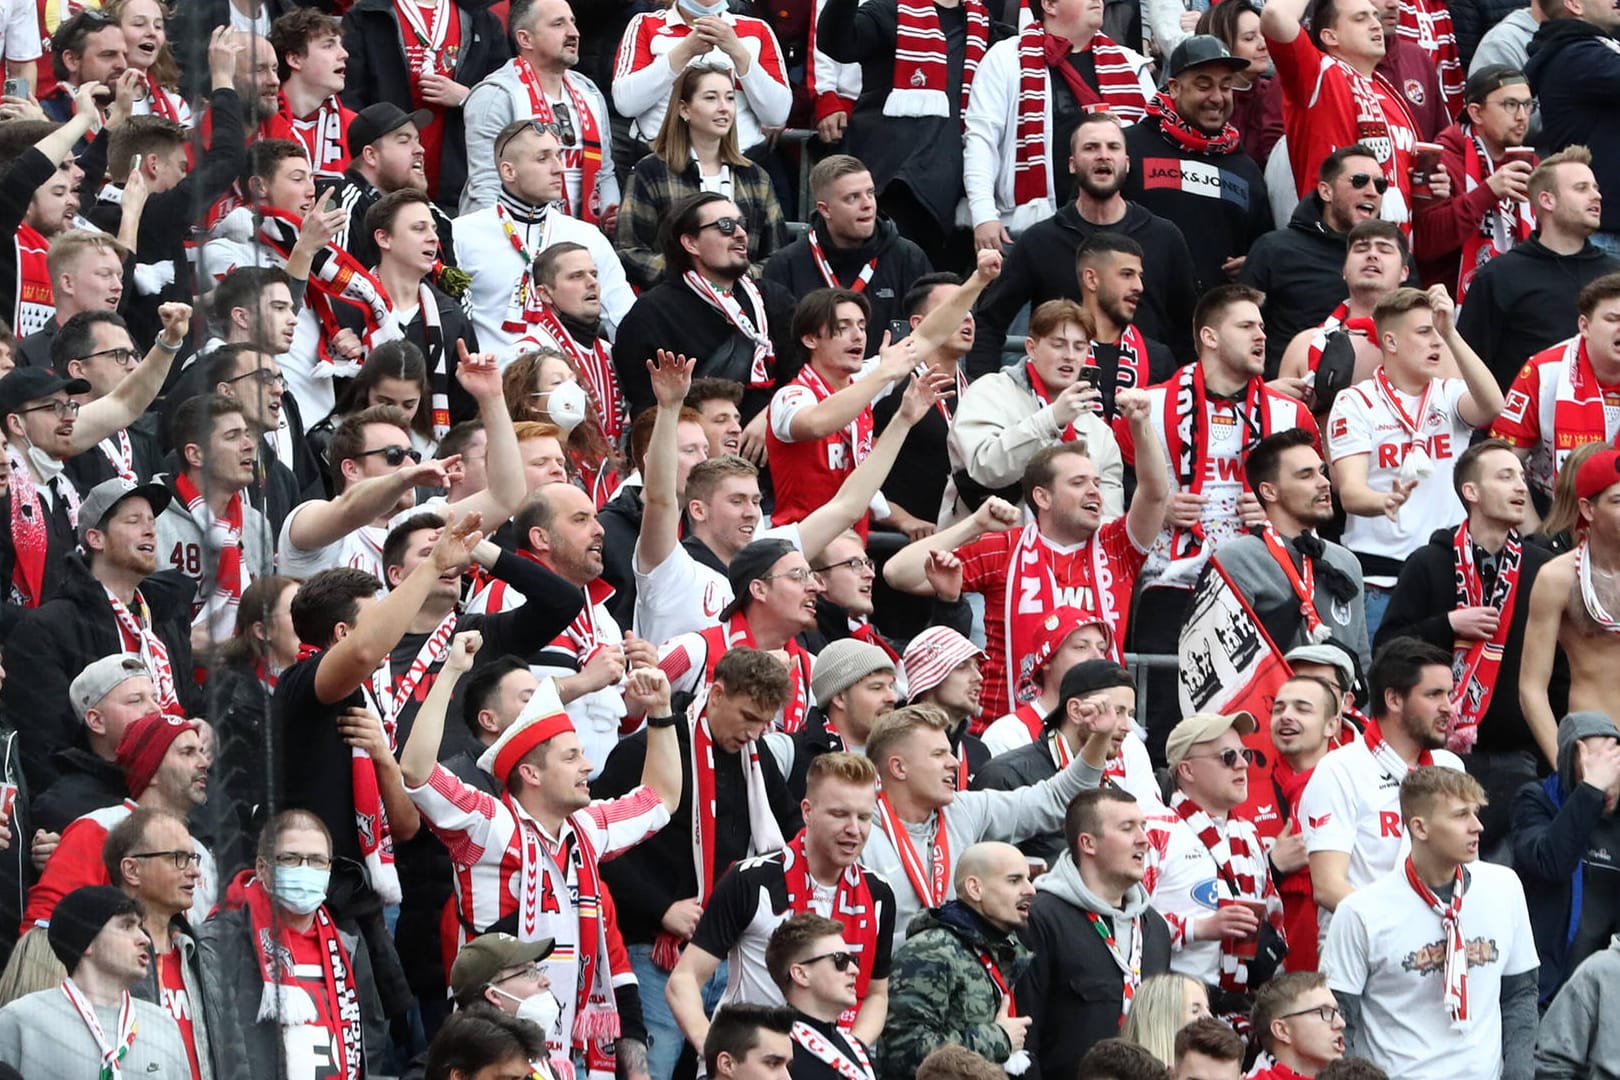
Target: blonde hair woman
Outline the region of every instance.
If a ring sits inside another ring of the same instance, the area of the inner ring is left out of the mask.
[[[749,241],[749,255],[756,277],[766,258],[787,243],[784,218],[767,172],[740,152],[736,130],[736,92],[731,69],[710,64],[693,64],[676,78],[662,125],[649,153],[636,164],[625,190],[616,225],[619,251],[631,284],[644,289],[656,283],[664,274],[664,260],[657,243],[658,225],[669,209],[689,196],[712,190],[727,196],[740,209]]]
[[[1121,1037],[1145,1048],[1169,1068],[1174,1066],[1174,1043],[1177,1032],[1187,1024],[1203,1016],[1211,1015],[1207,991],[1203,983],[1187,976],[1171,973],[1149,977],[1142,981],[1133,998]]]

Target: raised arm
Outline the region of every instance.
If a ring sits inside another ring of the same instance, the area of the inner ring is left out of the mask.
[[[418,613],[435,581],[448,571],[462,572],[471,560],[471,551],[482,537],[476,515],[451,522],[442,530],[429,558],[422,561],[399,585],[374,604],[351,631],[324,653],[314,680],[316,696],[325,705],[345,699],[378,669],[408,630],[412,618]]]
[[[487,434],[487,487],[450,506],[455,515],[477,514],[493,529],[508,520],[527,494],[525,476],[518,440],[503,396],[500,370],[493,352],[469,354],[465,340],[457,339],[458,352],[457,379],[478,404],[480,418]]]
[[[954,378],[947,373],[930,371],[913,379],[906,389],[899,407],[868,455],[845,480],[831,500],[808,515],[799,524],[800,539],[806,559],[813,559],[836,537],[852,526],[868,508],[893,466],[909,431],[942,397],[954,392]]]
[[[1168,466],[1163,447],[1152,429],[1150,418],[1150,399],[1144,390],[1134,388],[1119,391],[1116,397],[1116,411],[1129,425],[1135,451],[1135,467],[1137,483],[1127,514],[1127,528],[1132,540],[1139,548],[1146,549],[1153,543],[1162,528],[1171,500]]]
[[[645,574],[670,555],[679,539],[680,510],[676,488],[678,429],[680,412],[691,383],[692,361],[659,348],[656,359],[647,360],[646,365],[658,410],[644,461],[643,484],[643,519],[633,558],[635,568]]]
[[[804,442],[818,440],[839,431],[854,421],[887,386],[907,375],[915,367],[919,345],[911,336],[891,344],[889,332],[885,329],[877,365],[850,384],[813,405],[796,410],[788,420],[784,430],[773,421],[778,437],[787,436],[783,441]]]
[[[1261,31],[1267,39],[1284,43],[1293,41],[1302,28],[1301,20],[1309,0],[1268,0],[1261,13]]]
[[[313,551],[332,543],[388,512],[406,492],[418,486],[444,487],[448,482],[448,470],[459,462],[459,455],[444,459],[431,459],[388,475],[367,478],[353,483],[333,500],[315,500],[301,505],[292,519],[288,531],[288,538],[295,547],[305,551]]]
[[[79,453],[89,449],[111,434],[130,425],[145,412],[162,388],[175,356],[184,343],[190,325],[192,310],[188,304],[173,302],[162,304],[157,311],[164,327],[146,356],[115,390],[103,397],[82,406],[71,439],[74,452]]]
[[[943,530],[908,545],[889,559],[884,569],[885,580],[892,588],[916,595],[929,595],[934,591],[926,573],[929,555],[934,552],[951,552],[989,532],[1002,531],[1018,526],[1021,516],[1018,508],[998,497],[990,497],[969,517]]]
[[[1455,306],[1444,285],[1436,284],[1429,289],[1435,327],[1450,350],[1468,391],[1457,403],[1458,416],[1471,427],[1481,428],[1490,424],[1503,411],[1505,399],[1495,377],[1479,356],[1456,329]]]
[[[442,669],[419,709],[399,758],[399,765],[405,787],[418,788],[427,783],[437,763],[446,717],[457,684],[470,668],[482,644],[482,635],[475,630],[456,634]]]
[[[640,782],[657,793],[669,813],[673,815],[680,802],[683,784],[682,766],[675,726],[679,719],[672,710],[670,682],[664,672],[654,664],[644,664],[629,672],[625,691],[626,705],[631,715],[645,715],[648,719],[647,745]]]
[[[66,159],[80,140],[91,133],[93,127],[100,128],[101,118],[95,97],[110,93],[110,88],[99,82],[89,82],[79,87],[74,94],[75,112],[74,116],[33,145],[54,164],[59,165]]]

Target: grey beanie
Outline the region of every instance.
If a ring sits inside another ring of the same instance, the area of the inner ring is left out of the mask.
[[[818,654],[813,663],[811,689],[817,704],[824,710],[831,698],[866,676],[877,671],[895,672],[895,662],[880,646],[854,638],[844,638],[831,643]]]

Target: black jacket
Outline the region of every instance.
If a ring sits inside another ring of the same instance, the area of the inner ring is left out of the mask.
[[[126,650],[103,585],[93,577],[86,559],[76,554],[65,559],[61,587],[55,598],[22,616],[6,643],[6,658],[17,676],[6,680],[0,695],[11,715],[29,718],[20,730],[24,767],[35,790],[43,790],[58,774],[51,756],[59,749],[84,743],[82,725],[69,706],[68,685],[90,662]],[[178,700],[188,716],[202,716],[202,695],[194,680],[190,640],[191,604],[196,592],[195,582],[176,571],[162,571],[146,579],[140,586],[158,636],[167,648]]]
[[[1527,7],[1521,0],[1450,0],[1449,7],[1459,55],[1465,69],[1470,66],[1478,46],[1484,35],[1511,12]]]
[[[358,0],[343,17],[343,44],[348,56],[343,104],[357,111],[384,100],[410,109],[412,98],[402,34],[391,0]],[[453,78],[469,89],[505,63],[511,56],[506,33],[489,9],[491,0],[459,0],[461,44]],[[444,128],[436,198],[453,213],[467,178],[465,131],[461,110],[452,107],[442,112]]]
[[[1529,357],[1575,334],[1577,326],[1576,298],[1583,287],[1603,275],[1620,270],[1620,260],[1588,242],[1577,255],[1561,256],[1541,243],[1539,233],[1482,266],[1469,289],[1468,301],[1457,316],[1457,329],[1496,377],[1505,391]]]
[[[351,166],[345,172],[343,178],[329,193],[348,213],[345,223],[331,243],[346,250],[369,270],[379,263],[380,254],[371,231],[365,228],[365,218],[368,210],[382,198],[384,194]],[[446,266],[454,266],[453,219],[436,204],[429,204],[440,246],[440,257]]]
[[[1396,636],[1414,636],[1451,653],[1457,641],[1447,615],[1457,608],[1452,529],[1441,529],[1406,559],[1373,643],[1374,652]],[[1556,554],[1538,545],[1523,542],[1520,575],[1512,618],[1489,708],[1479,724],[1477,750],[1492,753],[1524,751],[1540,755],[1518,703],[1518,680],[1531,594],[1537,574]],[[1554,716],[1564,715],[1568,691],[1568,666],[1560,649],[1548,689]],[[1495,579],[1494,570],[1484,583],[1487,596]],[[1476,548],[1476,566],[1484,553]]]
[[[947,73],[945,91],[951,115],[928,117],[888,117],[881,111],[893,88],[898,17],[896,0],[829,0],[821,9],[816,38],[817,49],[833,60],[861,65],[861,89],[846,131],[843,150],[867,164],[880,195],[893,183],[903,184],[934,217],[943,232],[953,231],[956,207],[963,195],[963,152],[960,115],[962,78],[966,41],[966,22],[962,7],[936,7],[945,48]],[[1015,33],[1017,5],[991,0],[989,45]]]
[[[84,747],[74,745],[57,750],[51,757],[51,765],[57,772],[57,779],[35,798],[32,805],[33,826],[46,831],[60,833],[73,821],[84,814],[120,803],[129,795],[123,770],[115,763],[105,760]]]
[[[1314,192],[1299,202],[1286,229],[1272,231],[1255,240],[1238,281],[1262,290],[1266,296],[1263,314],[1267,336],[1267,376],[1275,376],[1287,345],[1300,330],[1319,325],[1347,295],[1343,267],[1347,252],[1346,235],[1331,230],[1323,219],[1323,204]]]
[[[123,431],[130,440],[131,457],[135,476],[145,479],[165,470],[158,434],[159,419],[156,413],[144,413]],[[112,461],[98,445],[65,461],[66,474],[82,497],[100,483],[118,475]]]
[[[1123,975],[1103,940],[1081,909],[1048,891],[1039,891],[1032,903],[1028,923],[1019,935],[1035,956],[1014,990],[1022,1014],[1033,1019],[1025,1041],[1033,1065],[1026,1080],[1070,1080],[1086,1051],[1100,1039],[1118,1037],[1123,993]],[[1139,924],[1142,935],[1141,972],[1143,979],[1169,971],[1171,951],[1168,924],[1150,905],[1141,912]]]
[[[1125,197],[1180,227],[1191,251],[1200,293],[1229,280],[1221,268],[1226,259],[1246,255],[1256,239],[1272,229],[1272,213],[1261,167],[1239,149],[1225,155],[1190,151],[1165,135],[1160,118],[1151,115],[1124,131],[1130,166],[1122,193]]]
[[[641,485],[622,486],[598,513],[598,521],[604,529],[603,562],[602,578],[616,590],[605,606],[622,629],[633,625],[636,590],[633,562],[634,547],[638,539],[644,510]]]
[[[209,705],[208,715],[214,727],[216,747],[211,773],[209,806],[219,803],[213,851],[222,880],[254,864],[254,840],[268,816],[269,791],[265,766],[269,742],[268,718],[270,694],[251,665],[229,664],[212,669],[206,687]]]
[[[621,389],[632,416],[656,404],[645,364],[662,348],[693,358],[693,377],[718,377],[748,385],[754,346],[720,312],[698,296],[677,276],[641,293],[618,328],[612,354]],[[799,350],[791,334],[791,320],[795,299],[773,281],[758,283],[777,360],[776,369],[777,386],[793,377],[787,370]],[[743,397],[742,418],[747,422],[768,404],[771,390],[748,389]]]
[[[1586,146],[1593,153],[1591,167],[1600,185],[1620,179],[1620,129],[1615,126],[1614,102],[1620,97],[1620,51],[1613,36],[1595,25],[1578,18],[1564,18],[1543,22],[1529,43],[1525,70],[1533,94],[1540,102],[1541,132],[1540,147],[1545,155],[1577,144]],[[1611,200],[1602,209],[1602,228],[1606,231],[1620,231],[1620,207]]]
[[[836,247],[828,235],[820,213],[813,214],[810,227],[815,230],[824,255],[841,287],[851,288],[873,258],[878,262],[862,293],[872,307],[867,322],[867,353],[874,353],[884,334],[895,320],[905,320],[904,298],[916,279],[932,271],[926,255],[914,242],[901,236],[892,221],[879,217],[873,236],[865,243],[854,249]],[[764,278],[785,288],[797,300],[827,284],[814,260],[808,236],[802,237],[771,256],[764,269]]]
[[[1585,942],[1576,941],[1583,914],[1572,911],[1574,874],[1583,874],[1581,906],[1605,904],[1613,908],[1617,876],[1616,860],[1620,855],[1620,821],[1603,813],[1604,794],[1590,785],[1565,781],[1574,759],[1573,742],[1569,754],[1560,754],[1561,772],[1521,787],[1512,804],[1513,865],[1522,883],[1540,964],[1540,998],[1545,1004],[1582,959],[1609,940],[1590,932]],[[1620,926],[1608,925],[1602,929],[1620,930]],[[1591,860],[1594,853],[1602,854],[1602,860]]]
[[[1085,240],[1102,231],[1128,235],[1144,249],[1144,290],[1134,322],[1145,336],[1167,343],[1182,363],[1193,361],[1191,325],[1197,294],[1191,253],[1180,228],[1137,203],[1128,203],[1125,218],[1105,227],[1082,220],[1073,201],[1060,206],[1052,217],[1031,227],[1018,239],[1005,260],[1002,273],[983,294],[976,308],[976,343],[966,362],[970,379],[1000,369],[1002,350],[1009,326],[1026,303],[1033,308],[1050,299],[1065,298],[1079,302],[1083,299],[1075,269],[1075,253]]]
[[[674,902],[695,897],[698,893],[690,829],[694,802],[690,726],[678,716],[676,726],[683,772],[681,800],[669,824],[644,842],[602,866],[602,877],[612,890],[618,907],[620,931],[627,945],[652,943],[660,932],[663,914]],[[725,868],[749,854],[749,820],[740,752],[727,754],[716,745],[714,755],[717,814],[714,852],[716,881]],[[590,789],[593,799],[620,796],[640,786],[648,735],[644,729],[619,742]],[[772,754],[761,748],[759,760],[772,813],[786,840],[796,835],[802,823]]]

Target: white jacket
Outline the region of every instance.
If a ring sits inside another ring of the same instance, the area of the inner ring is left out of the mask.
[[[512,60],[487,76],[472,89],[462,107],[469,176],[460,198],[458,214],[463,215],[493,204],[501,187],[494,150],[497,135],[512,121],[533,116],[528,93],[520,79]],[[619,204],[620,194],[612,159],[612,131],[607,99],[591,79],[571,70],[564,75],[565,81],[584,97],[592,111],[604,158],[595,180],[595,194],[602,208]],[[576,118],[573,125],[577,133],[581,125]]]
[[[1055,213],[1057,199],[1049,148],[1039,155],[1046,177],[1044,198],[1018,206],[1014,200],[1014,174],[1020,70],[1018,51],[1019,38],[1016,34],[991,46],[983,58],[973,80],[965,116],[963,176],[971,225],[975,226],[999,219],[1014,237]],[[1138,73],[1145,101],[1157,93],[1146,58],[1122,46]],[[1050,71],[1043,71],[1043,149],[1050,143],[1052,130]]]
[[[493,352],[503,369],[514,357],[519,335],[503,329],[509,303],[527,268],[507,238],[493,204],[456,219],[453,240],[457,266],[468,272],[472,280],[462,303],[476,330],[481,349]],[[514,223],[514,229],[532,257],[548,246],[567,240],[587,247],[597,268],[603,323],[603,336],[612,339],[614,328],[621,323],[635,300],[621,263],[610,241],[599,229],[554,208],[537,224]]]
[[[1058,443],[1061,431],[1051,406],[1041,403],[1030,387],[1022,364],[986,375],[971,384],[961,398],[947,442],[952,473],[964,468],[974,481],[986,487],[999,488],[1019,482],[1027,463],[1039,450]],[[1089,411],[1075,419],[1075,427],[1101,477],[1104,521],[1123,514],[1123,462],[1118,443],[1109,425]],[[954,519],[952,500],[955,487],[949,486],[941,520]]]

